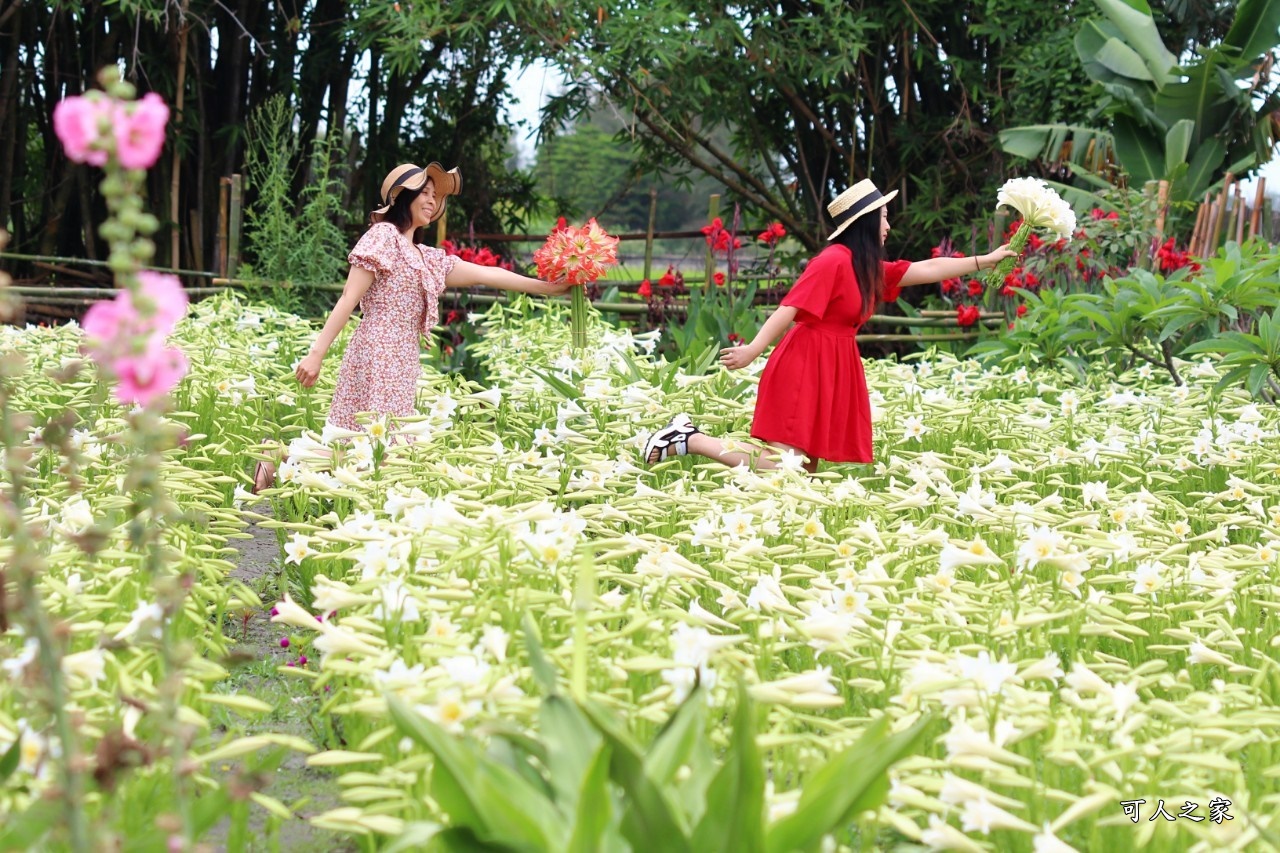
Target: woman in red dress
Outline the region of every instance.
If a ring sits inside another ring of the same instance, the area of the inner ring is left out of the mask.
[[[898,193],[881,194],[870,180],[862,180],[838,196],[827,207],[835,227],[829,239],[833,244],[816,255],[750,344],[723,349],[720,360],[730,370],[742,369],[758,357],[787,327],[796,322],[770,356],[760,380],[751,434],[769,449],[736,449],[720,439],[701,433],[683,413],[649,438],[644,455],[649,465],[674,456],[692,453],[732,466],[747,464],[759,469],[773,469],[782,464],[800,464],[812,474],[820,461],[868,463],[872,461],[872,434],[869,397],[855,335],[880,300],[894,301],[901,287],[931,283],[979,272],[1014,254],[1004,246],[986,255],[960,258],[939,258],[918,262],[885,260],[884,241],[890,229],[885,205]]]

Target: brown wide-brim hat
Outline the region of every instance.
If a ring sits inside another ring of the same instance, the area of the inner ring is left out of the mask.
[[[437,162],[431,162],[424,168],[411,164],[402,164],[395,167],[384,179],[381,186],[380,199],[383,205],[373,211],[373,218],[378,222],[389,211],[401,191],[406,190],[417,192],[422,190],[429,181],[433,182],[436,191],[437,205],[432,217],[432,221],[438,219],[445,210],[448,196],[458,194],[461,188],[462,180],[457,167],[447,171]]]
[[[835,226],[827,241],[833,240],[856,220],[866,214],[884,206],[897,196],[899,191],[895,190],[883,195],[870,179],[863,179],[844,191],[829,203],[827,210]]]

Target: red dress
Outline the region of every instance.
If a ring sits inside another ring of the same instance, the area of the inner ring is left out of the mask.
[[[796,322],[770,355],[760,381],[751,435],[758,439],[787,445],[802,450],[812,460],[868,463],[872,461],[872,434],[869,399],[862,362],[854,336],[864,319],[862,301],[852,266],[850,249],[833,244],[813,258],[781,303],[798,308]],[[884,263],[885,288],[889,291],[899,284],[911,261],[897,261]]]

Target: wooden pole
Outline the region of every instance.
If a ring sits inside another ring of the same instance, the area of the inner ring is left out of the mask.
[[[436,234],[435,245],[437,248],[442,247],[446,239],[447,231],[447,225],[448,209],[446,208],[436,222]]]
[[[229,203],[230,177],[220,177],[218,230],[215,248],[214,270],[223,277],[227,276],[228,213]]]
[[[1265,177],[1259,177],[1252,214],[1250,221],[1248,237],[1251,241],[1256,239],[1260,228],[1263,205],[1266,203],[1265,191],[1266,181]]]
[[[650,199],[649,214],[645,240],[643,279],[650,280],[652,275],[652,262],[654,243],[654,235],[656,223],[658,193],[656,187],[650,189]]]
[[[1230,189],[1234,181],[1234,176],[1228,171],[1224,177],[1223,185],[1217,202],[1215,206],[1215,215],[1212,229],[1210,233],[1210,241],[1203,256],[1215,255],[1220,242],[1222,227],[1226,218],[1226,210]]]
[[[1206,197],[1204,201],[1197,206],[1197,213],[1191,236],[1189,241],[1188,252],[1193,255],[1200,256],[1199,245],[1202,238],[1202,234],[1208,210],[1208,195],[1206,192]]]
[[[1245,215],[1246,210],[1240,187],[1237,183],[1235,190],[1234,199],[1236,222],[1236,229],[1235,240],[1238,245],[1244,242]]]
[[[188,38],[189,26],[187,22],[190,0],[184,0],[180,13],[179,52],[176,83],[174,129],[174,146],[171,182],[170,215],[171,227],[170,256],[170,264],[175,267],[180,266],[181,222],[179,198],[181,169],[181,131],[183,116],[185,77],[187,61]]]
[[[235,278],[241,259],[240,255],[244,190],[244,176],[236,172],[231,179],[227,273],[228,277]]]
[[[1158,184],[1157,197],[1156,205],[1157,203],[1156,223],[1155,227],[1156,233],[1156,241],[1158,245],[1164,243],[1164,234],[1168,202],[1169,184],[1168,180],[1160,180]]]
[[[708,242],[705,257],[705,274],[704,289],[708,288],[712,286],[715,270],[715,261],[712,244]],[[717,217],[719,210],[720,199],[721,197],[719,193],[710,195],[709,204],[708,221],[709,223]]]

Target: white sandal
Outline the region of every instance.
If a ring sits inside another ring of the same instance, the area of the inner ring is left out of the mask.
[[[646,465],[652,465],[676,456],[688,455],[688,441],[690,437],[701,432],[692,423],[688,415],[682,413],[677,415],[663,428],[652,434],[646,443],[643,458]],[[657,457],[653,458],[656,451]]]

